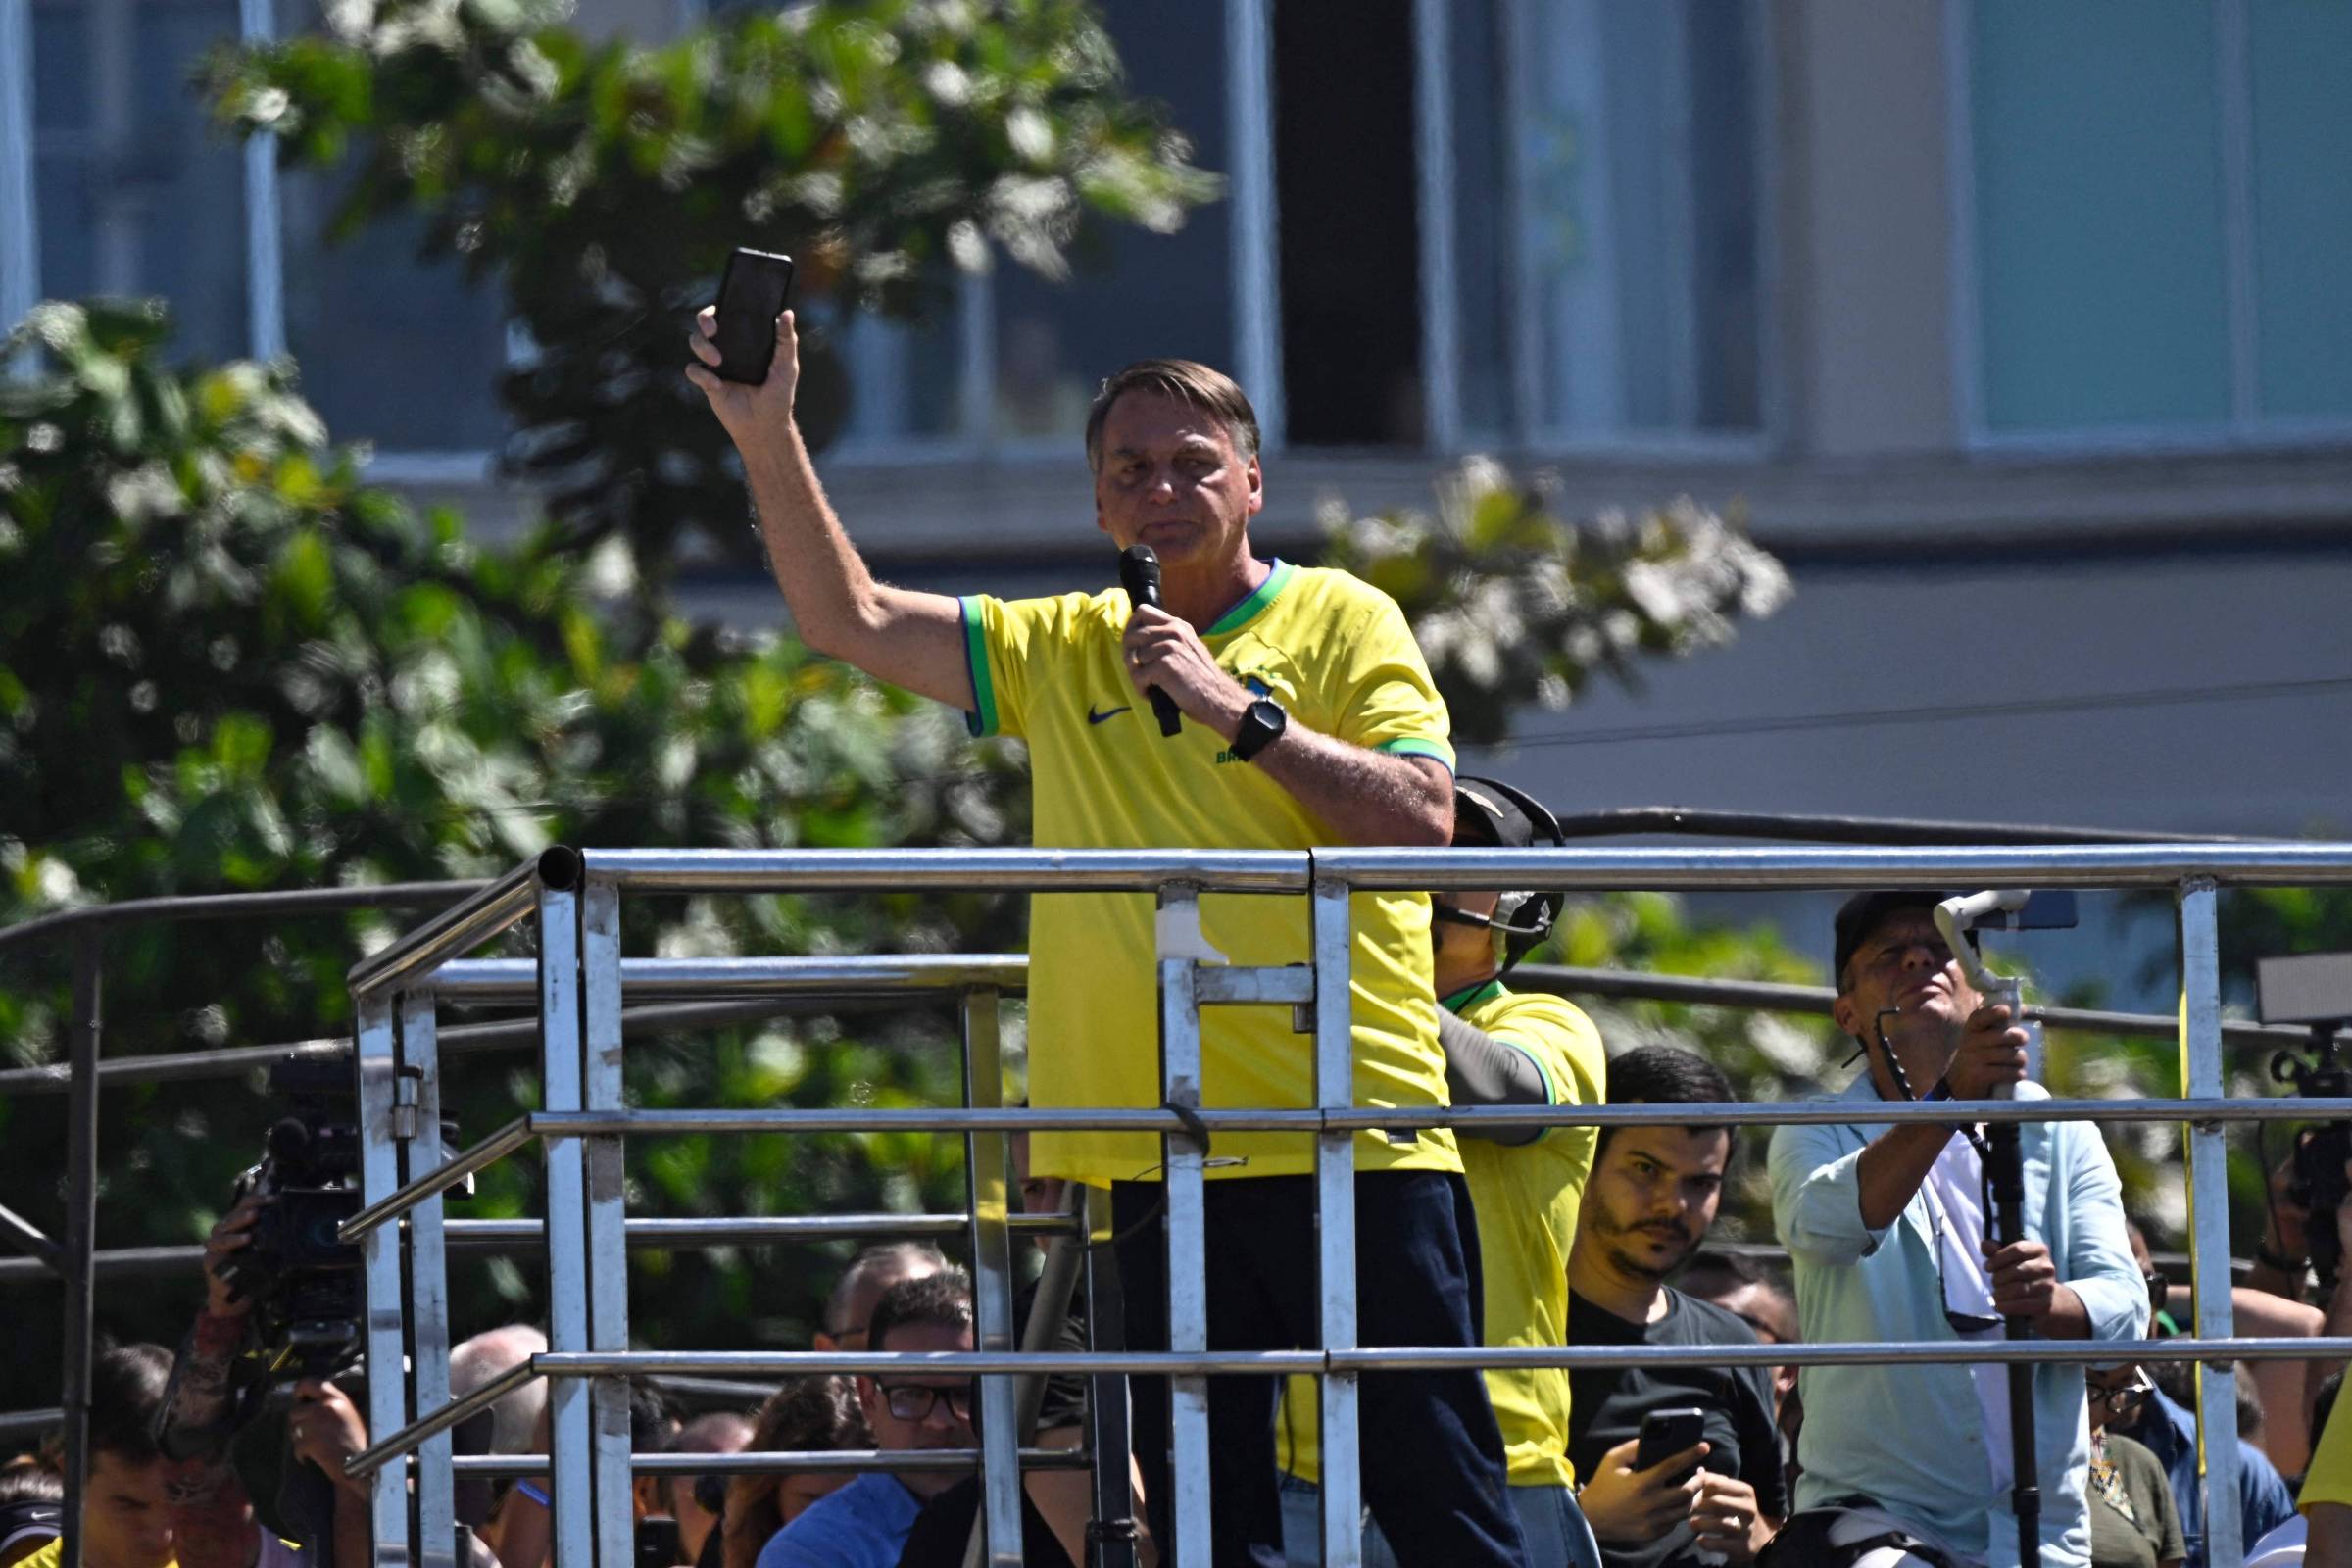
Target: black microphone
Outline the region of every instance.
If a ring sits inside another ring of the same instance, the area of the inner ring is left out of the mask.
[[[1122,552],[1119,559],[1120,580],[1133,605],[1162,608],[1160,566],[1155,554],[1149,546],[1139,544]],[[1156,685],[1147,691],[1151,705],[1158,720],[1162,737],[1176,736],[1181,728],[1181,713],[1173,700]]]

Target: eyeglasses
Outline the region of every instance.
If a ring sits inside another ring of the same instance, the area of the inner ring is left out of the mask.
[[[930,1416],[940,1400],[944,1398],[952,1415],[968,1422],[972,1417],[975,1401],[974,1386],[968,1382],[943,1387],[925,1384],[878,1385],[893,1418],[907,1421],[920,1421]]]
[[[2153,1391],[2153,1385],[2143,1379],[2130,1384],[2108,1389],[2092,1389],[2089,1394],[2093,1401],[2104,1404],[2111,1415],[2121,1416],[2140,1405]]]

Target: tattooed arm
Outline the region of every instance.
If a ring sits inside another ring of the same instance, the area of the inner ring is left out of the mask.
[[[158,1427],[158,1441],[168,1460],[167,1475],[180,1568],[251,1568],[261,1541],[247,1495],[229,1458],[236,1400],[231,1372],[244,1341],[249,1303],[222,1275],[228,1256],[250,1243],[250,1231],[266,1200],[250,1196],[240,1200],[215,1227],[206,1249],[207,1303],[177,1354]]]

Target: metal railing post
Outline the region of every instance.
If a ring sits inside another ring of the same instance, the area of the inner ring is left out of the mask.
[[[450,1402],[450,1326],[444,1228],[444,1200],[437,1195],[418,1204],[409,1217],[412,1415],[439,1410]],[[400,1001],[399,1061],[403,1078],[414,1083],[415,1124],[406,1141],[405,1179],[416,1180],[437,1169],[446,1157],[441,1139],[441,1088],[438,1060],[436,998],[429,989],[407,993]],[[423,1568],[457,1568],[452,1433],[443,1432],[428,1440],[418,1450],[416,1468],[417,1530],[416,1558]]]
[[[69,1102],[68,1201],[64,1242],[65,1307],[63,1324],[66,1490],[61,1547],[61,1568],[78,1568],[83,1536],[81,1512],[87,1494],[89,1400],[92,1354],[99,1095],[97,1068],[103,1026],[102,940],[95,931],[79,935],[73,949],[74,1016],[70,1038],[72,1084]]]
[[[582,1097],[586,1109],[613,1111],[624,1109],[621,1014],[619,889],[608,880],[590,877],[580,891],[583,1064]],[[625,1220],[625,1140],[617,1134],[588,1138],[583,1152],[586,1169],[586,1252],[590,1345],[600,1351],[628,1349]],[[633,1568],[635,1557],[629,1386],[624,1378],[597,1378],[590,1393],[594,1443],[596,1536],[598,1568]]]
[[[538,896],[539,974],[544,1106],[551,1110],[582,1109],[582,1050],[578,898],[572,889],[541,883]],[[553,1135],[545,1141],[550,1346],[555,1350],[590,1350],[586,1234],[586,1175],[581,1139]],[[549,1390],[554,1568],[586,1568],[595,1558],[595,1512],[590,1384],[577,1378],[552,1379]]]
[[[1162,1134],[1166,1214],[1168,1348],[1181,1352],[1201,1352],[1207,1349],[1205,1256],[1205,1149],[1187,1132]],[[1198,1374],[1170,1377],[1170,1494],[1168,1511],[1174,1542],[1160,1544],[1161,1556],[1178,1568],[1210,1568],[1211,1489],[1207,1381]],[[1197,1110],[1201,1102],[1200,1012],[1195,995],[1197,956],[1167,954],[1170,925],[1199,930],[1199,887],[1189,883],[1168,883],[1159,892],[1161,954],[1159,960],[1163,1092],[1167,1103]]]
[[[1003,1132],[975,1130],[966,1134],[967,1176],[974,1270],[975,1348],[988,1351],[1014,1350],[1013,1278],[1008,1227],[1007,1140]],[[991,1374],[980,1378],[979,1446],[983,1456],[980,1474],[987,1563],[993,1568],[1020,1568],[1023,1545],[1016,1378]],[[1004,1102],[998,991],[978,987],[964,994],[960,1006],[965,1064],[965,1100],[971,1107],[1001,1108]]]
[[[1350,893],[1345,882],[1317,879],[1312,894],[1315,1097],[1318,1107],[1329,1110],[1353,1105]],[[1357,1348],[1354,1134],[1346,1130],[1325,1130],[1315,1138],[1315,1178],[1322,1348],[1327,1351]],[[1331,1568],[1356,1568],[1363,1558],[1357,1376],[1332,1369],[1318,1379],[1319,1441],[1323,1560]]]
[[[2179,884],[2178,899],[2183,1001],[2184,1093],[2191,1098],[2223,1098],[2227,1092],[2221,1054],[2217,889],[2211,878],[2190,877]],[[2230,1216],[2225,1127],[2219,1122],[2192,1123],[2187,1134],[2191,1275],[2198,1337],[2224,1339],[2231,1337],[2234,1315],[2230,1281]],[[2235,1364],[2197,1364],[2197,1424],[2205,1505],[2206,1560],[2210,1568],[2240,1568],[2244,1546],[2239,1501]]]
[[[1130,1470],[1132,1418],[1128,1381],[1118,1374],[1097,1373],[1089,1379],[1088,1441],[1091,1447],[1094,1506],[1089,1568],[1137,1568],[1139,1557]],[[1107,1196],[1085,1184],[1070,1184],[1083,1241],[1088,1244],[1084,1255],[1088,1348],[1099,1351],[1125,1348],[1124,1298],[1115,1251],[1108,1244],[1095,1245],[1098,1222],[1107,1232],[1109,1207]]]
[[[407,1296],[404,1288],[401,1227],[389,1224],[368,1233],[361,1241],[366,1299],[366,1345],[368,1385],[368,1423],[371,1442],[404,1428],[411,1419],[407,1403]],[[401,1188],[400,1156],[393,1126],[398,1085],[397,996],[387,989],[361,994],[357,1003],[355,1057],[363,1200],[374,1203]],[[408,1464],[385,1464],[370,1482],[370,1560],[379,1568],[395,1568],[411,1561]]]

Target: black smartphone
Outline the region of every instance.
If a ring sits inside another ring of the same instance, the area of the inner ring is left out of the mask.
[[[751,385],[763,384],[774,355],[776,338],[775,321],[788,301],[795,264],[790,256],[739,248],[731,254],[722,277],[715,312],[715,343],[721,357],[714,372],[723,379]]]
[[[637,1521],[635,1536],[635,1568],[678,1568],[683,1561],[682,1538],[678,1522],[671,1517],[650,1516]]]
[[[1704,1441],[1704,1412],[1694,1406],[1651,1411],[1642,1420],[1633,1468],[1638,1471],[1646,1470]]]

